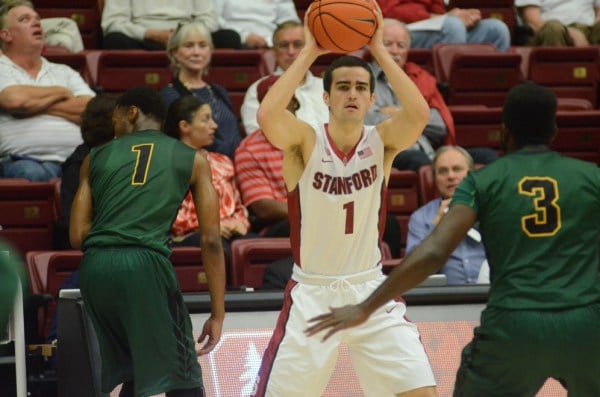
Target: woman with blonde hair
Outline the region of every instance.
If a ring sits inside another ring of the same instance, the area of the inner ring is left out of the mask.
[[[229,96],[224,87],[216,84],[211,84],[204,79],[209,67],[214,48],[209,30],[200,22],[191,22],[178,27],[170,38],[167,47],[167,51],[174,73],[173,81],[160,91],[168,106],[177,98],[188,95],[192,95],[209,104],[212,110],[214,119],[218,126],[214,142],[207,150],[224,154],[233,159],[234,153],[242,138],[239,127],[239,122],[233,110]]]

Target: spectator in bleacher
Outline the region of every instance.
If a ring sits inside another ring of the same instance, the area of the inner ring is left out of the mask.
[[[293,20],[300,21],[293,0],[214,0],[219,20],[219,24],[222,28],[234,30],[240,35],[243,47],[251,49],[268,48],[273,46],[272,37],[277,25],[283,22]]]
[[[170,105],[165,123],[165,132],[169,135],[196,149],[208,159],[212,176],[212,182],[219,200],[220,210],[220,229],[224,252],[227,259],[230,259],[230,242],[237,238],[247,235],[250,227],[247,208],[242,204],[240,193],[236,183],[233,160],[223,154],[211,152],[204,149],[214,142],[217,125],[212,117],[210,104],[190,95],[177,99]],[[200,246],[201,234],[192,195],[189,191],[180,207],[176,218],[171,229],[171,239],[174,246]]]
[[[235,171],[243,202],[252,213],[254,226],[264,237],[289,237],[287,194],[282,172],[283,152],[271,144],[260,129],[243,139],[235,153]],[[270,76],[261,80],[257,89],[257,101],[262,100],[268,90],[280,76]],[[294,95],[288,106],[288,110],[295,114],[301,106]]]
[[[81,166],[85,158],[93,147],[99,146],[108,142],[114,138],[114,134],[112,122],[112,115],[116,101],[116,97],[110,94],[100,94],[89,101],[81,116],[81,123],[80,128],[83,141],[66,160],[62,165],[62,177],[60,187],[60,196],[61,216],[56,225],[54,233],[55,238],[54,249],[72,249],[69,240],[69,227],[71,206],[79,184],[79,175]]]
[[[213,50],[213,46],[210,33],[202,23],[192,22],[180,26],[170,38],[167,48],[168,53],[174,73],[174,78],[172,82],[161,90],[161,94],[168,106],[175,100],[181,96],[192,95],[209,104],[212,110],[213,117],[218,126],[213,144],[207,147],[208,151],[224,154],[233,159],[234,153],[242,138],[237,117],[234,111],[228,94],[224,87],[206,82],[204,77],[208,70]]]
[[[524,24],[532,29],[533,34],[528,44],[535,46],[586,46],[592,44],[600,44],[600,0],[572,0],[568,1],[550,0],[515,0],[515,4]]]
[[[383,34],[384,45],[393,58],[417,86],[430,107],[430,115],[428,123],[415,145],[411,148],[399,153],[394,160],[393,167],[398,169],[418,171],[421,166],[431,164],[436,149],[445,143],[454,145],[455,139],[454,122],[450,111],[445,103],[442,95],[438,89],[435,77],[415,63],[406,62],[411,43],[411,34],[403,23],[395,19],[385,18]],[[369,124],[374,125],[390,117],[394,113],[400,110],[401,106],[380,66],[373,60],[369,64],[375,76],[375,102],[368,112],[365,121]],[[469,150],[477,163],[487,164],[497,159],[499,155],[491,148],[470,148]]]
[[[5,2],[0,12],[0,37],[3,53],[0,57],[0,177],[15,178],[23,178],[33,181],[44,181],[61,176],[61,164],[81,141],[79,126],[81,113],[88,102],[95,94],[76,71],[65,65],[51,63],[41,56],[44,40],[39,16],[31,2],[23,0],[11,0]]]
[[[203,23],[211,33],[213,42],[217,48],[242,48],[239,34],[232,30],[219,29],[218,17],[213,0],[130,0],[126,1],[116,0],[105,0],[101,24],[103,32],[103,48],[108,49],[130,49],[165,50],[170,37],[180,23],[186,23],[194,21]]]
[[[253,228],[265,237],[289,237],[290,231],[288,218],[287,193],[282,171],[283,159],[283,152],[268,141],[262,131],[259,129],[247,136],[236,150],[235,157],[235,171],[243,202],[253,215]],[[388,215],[383,238],[388,245],[393,257],[399,257],[401,248],[401,241],[400,228],[394,216]],[[258,83],[257,92],[259,102],[263,99],[267,92],[280,76],[270,76]],[[287,109],[295,115],[302,106],[296,98],[292,97]]]
[[[273,48],[276,66],[275,75],[280,75],[289,67],[296,58],[305,44],[303,26],[299,21],[292,20],[284,22],[277,26],[273,34]],[[300,105],[297,111],[297,117],[309,123],[317,123],[327,121],[329,117],[328,110],[323,100],[323,83],[321,78],[315,76],[308,70],[304,80],[295,93],[296,99]],[[247,90],[241,109],[241,117],[246,134],[250,134],[259,128],[256,115],[259,105],[259,101],[257,97],[257,86],[265,77],[251,84]]]
[[[384,17],[397,19],[408,24],[416,22],[429,20],[436,17],[445,16],[444,20],[439,28],[412,30],[412,45],[416,48],[431,48],[434,44],[449,43],[492,43],[498,50],[503,52],[508,50],[511,39],[510,32],[506,24],[498,19],[490,18],[483,19],[479,9],[466,9],[454,8],[447,11],[443,0],[377,0],[383,12]]]
[[[472,158],[466,150],[457,146],[442,146],[436,152],[432,165],[433,178],[435,186],[440,196],[416,210],[411,216],[409,221],[406,251],[407,254],[423,241],[433,230],[447,211],[450,202],[456,188],[469,171],[474,169],[474,163]],[[449,285],[477,283],[482,265],[486,259],[485,249],[478,231],[473,228],[456,248],[439,273],[446,275],[446,280]]]

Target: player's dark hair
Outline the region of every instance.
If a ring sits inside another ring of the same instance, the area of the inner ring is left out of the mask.
[[[111,94],[101,93],[90,99],[81,115],[81,121],[80,128],[83,141],[86,145],[93,147],[101,145],[113,139],[114,137],[114,130],[112,122],[112,115],[116,102],[116,96]]]
[[[555,94],[545,87],[532,83],[526,83],[515,86],[511,89],[507,95],[503,109],[503,122],[505,126],[514,139],[518,147],[526,145],[545,144],[549,144],[555,132],[556,126],[556,118],[557,102]]]
[[[168,109],[164,129],[165,133],[173,138],[180,139],[180,132],[179,125],[180,121],[184,120],[191,123],[196,113],[201,107],[207,103],[192,95],[188,95],[179,98],[172,102]]]
[[[324,89],[327,93],[331,92],[332,79],[333,71],[338,68],[345,67],[361,67],[368,71],[369,75],[369,82],[371,95],[374,91],[374,83],[375,85],[374,75],[371,69],[367,63],[362,59],[354,56],[348,55],[344,55],[334,60],[329,66],[325,72],[323,76],[323,85]]]
[[[131,88],[120,96],[117,100],[116,107],[127,107],[134,106],[140,109],[140,110],[144,115],[153,117],[154,119],[162,124],[165,120],[167,107],[162,97],[155,89],[145,86],[141,86],[139,87]]]

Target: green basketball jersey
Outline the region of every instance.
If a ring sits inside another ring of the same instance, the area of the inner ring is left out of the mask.
[[[154,249],[169,255],[168,238],[172,223],[177,213],[179,206],[188,190],[196,150],[158,131],[148,130],[125,135],[91,151],[90,156],[89,181],[92,191],[94,212],[93,225],[83,244],[83,248],[115,246],[139,246]]]
[[[600,169],[594,164],[564,157],[552,151],[534,152],[519,151],[510,154],[465,177],[454,194],[452,204],[462,204],[472,207],[477,214],[490,268],[491,283],[488,306],[513,309],[549,309],[574,307],[600,301],[600,280],[598,252],[598,244],[600,233]]]

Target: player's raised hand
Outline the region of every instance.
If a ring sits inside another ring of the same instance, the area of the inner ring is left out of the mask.
[[[369,316],[368,314],[361,305],[348,305],[338,308],[330,308],[330,312],[320,315],[309,320],[309,323],[315,323],[304,331],[307,336],[312,336],[324,330],[329,330],[322,339],[323,342],[337,332],[341,330],[359,325],[365,322]]]
[[[310,29],[308,23],[308,18],[304,18],[304,29],[305,43],[304,48],[312,51],[318,56],[332,52],[319,46]],[[314,4],[314,2],[309,5],[309,7],[306,11],[305,15],[309,15],[310,11]]]
[[[377,28],[371,39],[368,44],[368,46],[372,52],[375,47],[380,47],[384,49],[383,44],[383,38],[384,20],[382,12],[379,5],[375,0],[375,11],[377,22]]]
[[[196,354],[199,356],[207,354],[211,352],[220,340],[222,332],[223,321],[210,317],[204,324],[202,332],[197,341],[199,345],[196,346]]]

